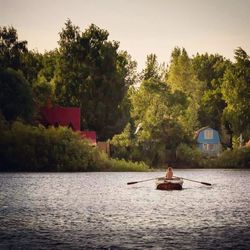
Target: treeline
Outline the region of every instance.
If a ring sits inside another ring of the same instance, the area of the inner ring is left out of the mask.
[[[235,63],[230,61],[219,55],[198,54],[190,58],[185,49],[175,48],[172,53],[170,64],[166,67],[158,64],[156,56],[152,54],[147,57],[146,66],[141,75],[141,83],[139,89],[131,89],[129,93],[130,107],[130,119],[123,132],[113,137],[114,156],[132,160],[143,160],[147,163],[154,166],[160,166],[167,162],[177,165],[202,167],[230,165],[236,167],[238,162],[246,167],[250,167],[249,150],[245,149],[239,149],[240,144],[239,137],[248,142],[250,135],[250,58],[242,48],[235,49]],[[205,158],[196,148],[196,143],[193,138],[196,130],[204,126],[209,126],[215,129],[219,130],[224,151],[227,148],[241,153],[235,153],[227,154],[225,162],[219,159],[215,162]],[[237,161],[235,155],[240,155]],[[247,152],[242,155],[241,151]]]
[[[129,108],[127,102],[127,93],[128,89],[134,82],[136,75],[136,64],[130,57],[127,52],[118,50],[119,46],[118,42],[108,40],[109,33],[105,30],[101,29],[93,24],[84,31],[80,31],[79,27],[74,26],[69,19],[60,33],[59,48],[42,54],[35,51],[29,51],[27,48],[27,42],[18,40],[17,31],[12,27],[0,27],[0,47],[1,93],[0,102],[2,114],[8,121],[12,121],[19,117],[29,122],[35,122],[36,114],[36,107],[49,104],[67,106],[75,106],[81,108],[81,122],[82,130],[95,130],[100,140],[105,140],[122,131],[129,117]]]
[[[193,136],[195,131],[200,128],[206,126],[219,130],[224,149],[238,150],[240,136],[246,142],[250,137],[250,58],[242,48],[235,49],[235,61],[231,62],[220,55],[198,54],[190,57],[184,48],[173,48],[169,65],[159,64],[156,55],[152,54],[147,56],[145,67],[139,74],[136,70],[136,63],[127,52],[119,50],[119,42],[108,40],[109,33],[92,24],[83,32],[68,20],[60,33],[58,44],[58,49],[41,53],[27,50],[27,42],[18,40],[17,31],[12,27],[0,27],[0,84],[1,88],[0,103],[1,112],[7,122],[11,124],[17,119],[21,119],[25,123],[37,126],[37,107],[49,104],[67,106],[76,106],[81,108],[81,122],[82,130],[95,130],[99,140],[110,140],[113,157],[134,161],[143,161],[152,166],[161,166],[167,163],[184,164],[192,166],[198,165],[202,156],[196,151]],[[243,164],[250,165],[246,155],[240,153]],[[233,141],[229,140],[232,134]]]

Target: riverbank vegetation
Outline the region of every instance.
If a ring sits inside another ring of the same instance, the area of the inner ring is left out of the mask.
[[[250,58],[242,48],[235,48],[235,62],[231,61],[218,54],[197,54],[190,57],[185,49],[176,47],[172,52],[169,65],[159,64],[155,54],[147,55],[145,66],[141,73],[137,72],[136,63],[126,51],[119,50],[119,42],[109,40],[109,32],[93,24],[83,31],[68,19],[59,35],[58,48],[42,53],[28,50],[26,41],[19,41],[17,31],[12,27],[0,27],[0,109],[1,117],[0,158],[1,170],[40,171],[50,171],[141,170],[148,170],[148,166],[155,168],[171,163],[176,166],[201,167],[250,167],[249,148],[240,148],[250,137]],[[111,147],[111,159],[83,140],[74,132],[66,128],[44,128],[39,125],[39,106],[58,105],[69,107],[81,107],[81,130],[95,130],[100,141],[109,140]],[[193,132],[204,126],[209,126],[219,131],[224,152],[217,158],[208,159],[197,150]]]
[[[191,147],[185,144],[182,144],[178,146],[176,153],[177,163],[176,167],[187,168],[193,168],[191,167],[200,168],[250,168],[250,147],[246,147],[236,148],[232,150],[224,150],[219,156],[215,157],[206,157],[195,147]]]
[[[123,160],[111,159],[103,152],[92,146],[77,133],[65,127],[61,127],[57,128],[51,127],[47,129],[42,126],[36,126],[26,125],[19,121],[15,121],[10,125],[2,119],[0,122],[0,157],[1,155],[0,168],[1,171],[27,171],[25,172],[42,171],[69,172],[82,171],[149,171],[149,167],[142,163],[135,163]]]

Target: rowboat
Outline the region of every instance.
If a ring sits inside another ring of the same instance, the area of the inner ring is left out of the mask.
[[[167,179],[165,178],[158,178],[156,181],[156,189],[161,190],[182,190],[183,180],[184,179],[178,178]]]

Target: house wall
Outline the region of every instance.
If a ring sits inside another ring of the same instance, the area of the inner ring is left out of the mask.
[[[220,139],[219,134],[216,130],[208,128],[200,132],[197,140],[198,143],[209,144],[216,144],[220,143]],[[207,130],[213,131],[212,132],[213,134],[213,138],[209,139],[207,139],[205,138],[205,134]]]
[[[221,151],[221,145],[220,143],[216,144],[204,144],[200,143],[202,144],[198,144],[198,146],[201,152],[210,156],[217,156]]]
[[[221,146],[220,139],[218,131],[215,130],[210,128],[207,128],[201,131],[200,132],[197,139],[198,147],[199,148],[201,152],[210,156],[215,156],[219,154],[221,150]],[[212,137],[210,138],[206,138],[206,134],[207,136],[211,135],[212,132]]]

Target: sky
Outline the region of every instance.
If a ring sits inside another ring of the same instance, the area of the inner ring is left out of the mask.
[[[69,19],[83,31],[92,23],[109,32],[109,39],[119,41],[121,50],[126,50],[138,64],[138,71],[144,67],[147,55],[151,53],[155,53],[160,63],[164,62],[169,63],[172,51],[176,46],[185,48],[190,56],[200,53],[219,54],[233,61],[234,51],[237,47],[241,47],[250,55],[250,0],[69,0],[0,0],[0,26],[12,26],[17,29],[19,40],[28,40],[28,49],[35,49],[42,53],[46,50],[51,50],[58,47],[59,33],[62,29],[67,19]]]

